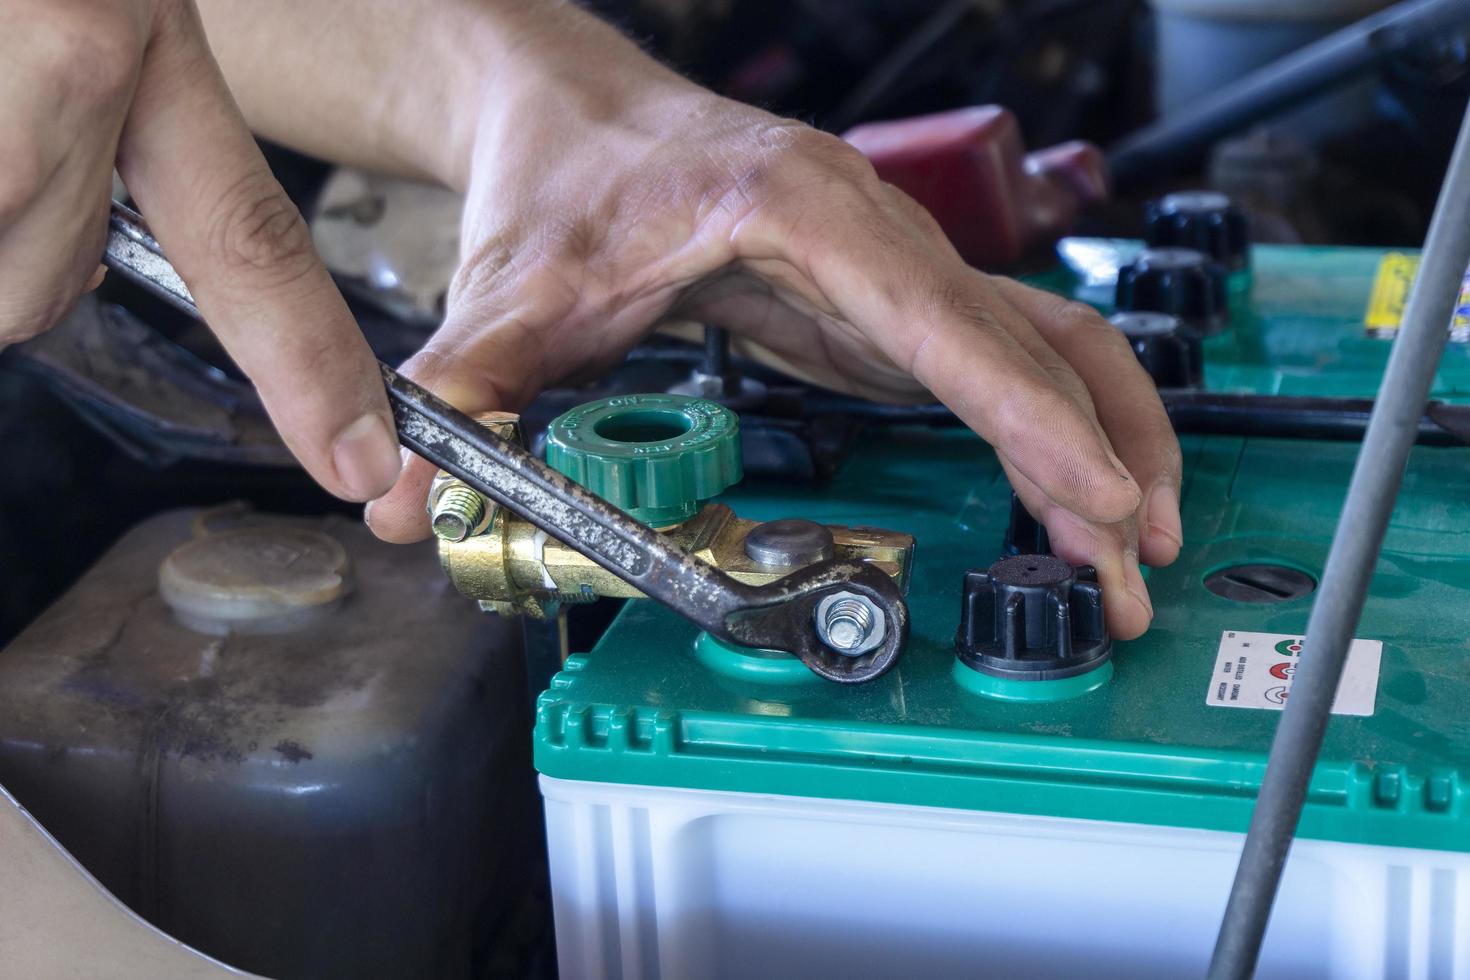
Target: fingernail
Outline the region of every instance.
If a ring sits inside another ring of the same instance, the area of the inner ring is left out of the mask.
[[[396,439],[386,420],[382,416],[370,412],[358,418],[339,434],[333,444],[333,463],[346,491],[355,499],[366,500],[377,498],[391,489],[403,465]]]
[[[1154,614],[1152,604],[1137,559],[1130,556],[1126,559],[1125,570],[1125,585],[1129,593],[1144,608],[1151,620]]]
[[[1173,488],[1167,485],[1161,485],[1154,488],[1150,495],[1146,514],[1149,534],[1157,534],[1169,539],[1177,548],[1183,546],[1179,498]]]
[[[374,519],[375,507],[384,497],[380,496],[369,500],[365,503],[362,516],[365,524],[370,528],[374,528]],[[400,476],[415,454],[406,447],[399,446],[400,466]],[[395,478],[394,486],[398,485]]]

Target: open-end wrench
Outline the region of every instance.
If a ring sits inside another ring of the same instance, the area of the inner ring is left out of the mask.
[[[381,362],[380,367],[402,445],[543,530],[720,639],[739,645],[792,652],[817,674],[833,681],[851,683],[874,679],[892,666],[908,639],[908,614],[898,584],[881,570],[858,560],[828,560],[804,567],[775,582],[760,586],[746,585],[690,555],[670,540],[556,471],[518,445],[503,439]],[[201,317],[189,290],[138,214],[114,202],[103,261],[106,266],[195,319]],[[818,630],[817,611],[823,599],[845,592],[868,598],[882,617],[883,642],[860,657],[843,654],[824,643]]]

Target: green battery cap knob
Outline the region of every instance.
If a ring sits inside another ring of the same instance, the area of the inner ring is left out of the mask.
[[[709,400],[673,394],[638,394],[611,397],[583,404],[554,419],[547,432],[546,457],[549,465],[650,526],[661,527],[679,523],[694,515],[701,504],[740,480],[742,473],[738,415]]]

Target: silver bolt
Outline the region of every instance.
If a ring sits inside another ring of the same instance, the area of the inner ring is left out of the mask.
[[[460,542],[472,534],[480,525],[486,514],[486,502],[478,492],[467,486],[456,482],[447,485],[436,495],[431,511],[432,528],[438,538],[452,542]]]
[[[461,542],[486,526],[487,516],[492,514],[489,502],[476,491],[442,470],[437,473],[430,487],[427,506],[433,531],[438,538],[453,543]],[[476,421],[502,439],[523,445],[518,414],[504,412],[486,412],[475,416]]]
[[[855,657],[870,652],[882,643],[886,633],[884,613],[867,597],[843,590],[826,597],[817,606],[815,617],[818,634],[823,643],[839,654]]]
[[[749,531],[744,543],[745,554],[760,565],[789,568],[805,565],[832,558],[835,552],[833,534],[827,527],[807,520],[797,519],[784,519],[762,523]]]

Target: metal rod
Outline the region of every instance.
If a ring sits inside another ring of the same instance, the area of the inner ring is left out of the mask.
[[[731,340],[727,328],[707,324],[704,329],[704,351],[701,369],[702,373],[717,380],[715,392],[719,399],[729,398],[734,392],[738,392],[739,379],[733,369],[731,361]]]
[[[730,337],[727,329],[713,325],[705,325],[704,330],[704,352],[701,370],[706,374],[724,379],[730,371]]]
[[[1209,969],[1210,980],[1243,980],[1254,973],[1270,914],[1323,739],[1351,640],[1356,629],[1428,393],[1448,336],[1448,323],[1470,260],[1470,114],[1467,110],[1427,236],[1418,276],[1387,365],[1308,622],[1302,654],[1289,699],[1277,727],[1265,773]]]
[[[1153,175],[1219,139],[1374,68],[1412,46],[1470,22],[1470,4],[1464,0],[1415,0],[1401,3],[1349,25],[1228,84],[1184,110],[1141,129],[1108,148],[1107,161],[1114,180],[1119,186]]]

